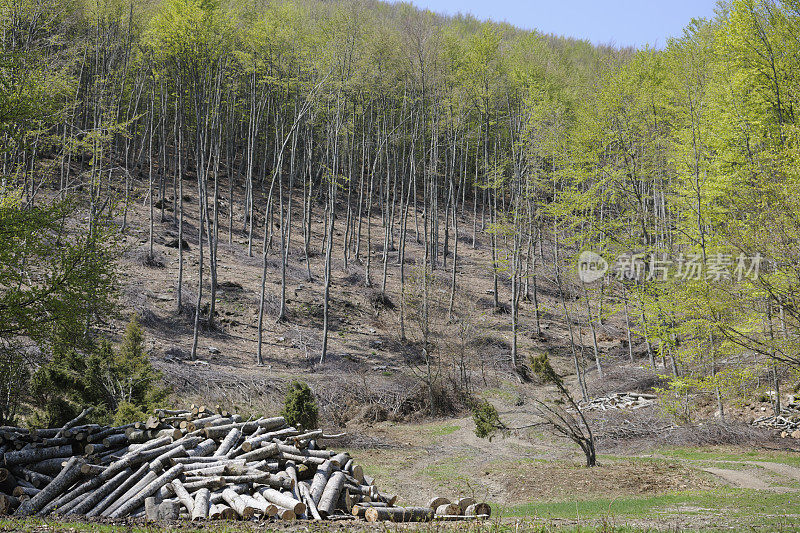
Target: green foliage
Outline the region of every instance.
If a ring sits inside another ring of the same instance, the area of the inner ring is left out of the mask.
[[[139,421],[146,420],[149,414],[139,406],[133,403],[126,401],[119,403],[110,422],[115,425],[122,425]]]
[[[301,381],[292,381],[286,394],[284,409],[282,413],[288,424],[305,429],[313,429],[317,427],[318,421],[318,407],[312,391],[306,383]]]
[[[0,188],[0,352],[3,370],[0,374],[0,391],[9,391],[0,396],[0,423],[9,422],[16,413],[21,398],[18,391],[25,390],[25,381],[31,365],[42,364],[50,355],[75,350],[89,350],[93,344],[90,325],[99,317],[108,317],[114,308],[116,239],[106,221],[97,216],[92,231],[79,235],[71,232],[67,222],[79,212],[79,206],[72,200],[55,201],[49,204],[28,205],[19,189]],[[36,351],[22,349],[32,342],[36,345]],[[54,404],[51,408],[62,412],[62,408]]]
[[[486,400],[482,400],[475,403],[472,408],[472,415],[475,426],[475,434],[480,438],[490,438],[500,431],[506,429],[506,427],[501,420],[498,411],[491,403]]]
[[[132,318],[127,327],[121,345],[115,350],[107,340],[102,340],[86,352],[69,349],[56,355],[51,362],[39,368],[33,376],[31,385],[32,403],[38,407],[38,417],[36,423],[49,426],[59,425],[73,417],[85,406],[96,407],[91,417],[102,422],[114,421],[121,422],[146,419],[146,413],[161,405],[169,392],[159,385],[161,374],[153,368],[144,349],[144,339],[142,330],[136,319]]]
[[[539,355],[531,357],[531,369],[534,375],[538,377],[541,382],[546,383],[550,383],[563,386],[563,379],[555,371],[552,367],[549,361],[548,355],[543,353]]]

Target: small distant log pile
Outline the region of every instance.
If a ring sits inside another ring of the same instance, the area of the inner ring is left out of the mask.
[[[769,415],[760,417],[753,420],[752,425],[760,427],[770,428],[781,431],[781,436],[785,438],[788,437],[800,439],[800,403],[792,401],[784,405],[781,410],[779,415]]]
[[[614,393],[606,396],[594,398],[586,402],[579,403],[581,409],[586,411],[599,410],[634,410],[644,408],[653,405],[658,397],[654,394],[630,392]]]
[[[442,503],[441,508],[395,507],[397,496],[380,493],[373,479],[347,454],[328,450],[319,443],[330,437],[320,430],[306,431],[288,426],[283,416],[245,420],[240,416],[220,410],[214,413],[202,406],[186,410],[159,410],[145,422],[113,427],[82,423],[89,410],[61,428],[37,430],[0,426],[0,514],[19,516],[78,516],[111,518],[144,517],[149,520],[294,519],[325,520],[362,518],[371,521],[389,520],[399,522],[440,519],[445,520],[489,517],[489,505],[472,502]]]

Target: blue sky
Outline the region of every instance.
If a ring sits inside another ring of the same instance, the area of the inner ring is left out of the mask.
[[[414,5],[445,14],[468,13],[483,20],[505,21],[519,27],[571,37],[586,39],[595,44],[613,43],[618,46],[633,46],[642,47],[648,44],[660,48],[664,46],[668,37],[681,35],[682,29],[695,17],[712,17],[717,0],[499,0],[411,0]]]

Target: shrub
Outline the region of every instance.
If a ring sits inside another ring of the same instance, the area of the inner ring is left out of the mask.
[[[475,425],[475,434],[480,438],[492,437],[498,430],[505,430],[505,426],[500,419],[498,411],[488,400],[483,400],[474,404],[472,410],[472,414]]]
[[[305,429],[312,429],[317,427],[318,421],[318,407],[310,388],[306,383],[299,381],[293,381],[290,385],[285,398],[285,406],[282,414],[285,418],[288,424]]]
[[[95,408],[91,419],[98,422],[121,421],[129,422],[145,419],[145,413],[160,405],[169,392],[158,384],[162,376],[151,364],[144,348],[144,334],[137,320],[132,318],[126,329],[122,343],[116,351],[108,340],[103,339],[84,354],[73,349],[56,351],[51,362],[39,368],[33,376],[31,385],[32,403],[40,410],[32,420],[37,425],[58,426],[72,418],[84,407],[91,406]]]
[[[144,420],[147,418],[147,414],[138,406],[130,402],[121,402],[118,406],[112,418],[112,423],[118,426]]]

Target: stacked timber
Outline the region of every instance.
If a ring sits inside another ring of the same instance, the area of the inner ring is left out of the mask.
[[[397,496],[381,493],[375,483],[347,453],[336,453],[321,444],[331,437],[320,430],[306,431],[288,425],[282,416],[243,420],[242,416],[198,406],[185,410],[158,410],[145,422],[113,427],[82,423],[90,409],[61,428],[38,430],[0,426],[0,513],[18,516],[81,516],[114,519],[140,517],[150,520],[199,520],[230,519],[289,520],[300,519],[319,520],[352,519],[408,521],[486,517],[490,513],[487,504],[447,504],[440,509],[395,506]]]
[[[594,398],[588,401],[579,403],[581,409],[586,411],[599,410],[603,411],[608,410],[634,410],[652,406],[656,401],[658,397],[654,394],[650,394],[633,392],[611,393],[606,396]]]

